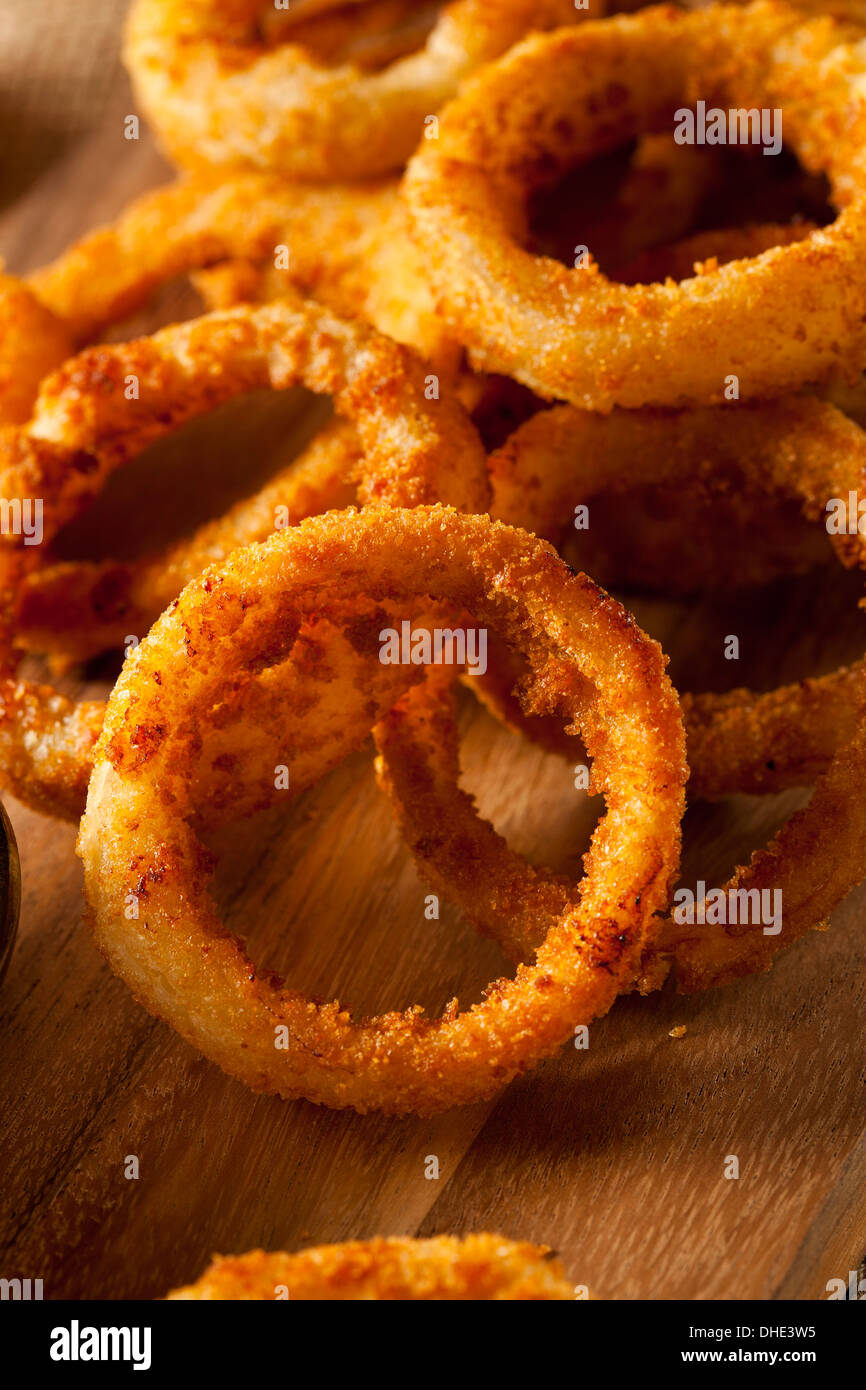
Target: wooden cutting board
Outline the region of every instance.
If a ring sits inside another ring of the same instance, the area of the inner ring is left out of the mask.
[[[428,1120],[365,1117],[252,1095],[144,1012],[101,960],[81,923],[81,875],[71,826],[50,822],[9,801],[22,858],[24,894],[20,941],[0,994],[0,1089],[4,1103],[0,1187],[0,1275],[43,1278],[46,1298],[153,1298],[199,1275],[211,1253],[280,1248],[382,1234],[491,1231],[548,1243],[560,1252],[571,1277],[605,1299],[815,1299],[860,1262],[866,1248],[866,1110],[863,1093],[866,893],[856,892],[837,913],[830,934],[815,934],[783,956],[770,974],[700,997],[626,998],[591,1028],[588,1052],[569,1048],[489,1103]],[[367,748],[291,808],[223,832],[217,894],[231,926],[249,937],[252,954],[306,989],[368,1011],[419,1002],[437,1010],[455,993],[467,1004],[502,970],[501,958],[443,906],[440,921],[425,920],[423,887],[375,785]],[[635,611],[673,655],[672,672],[685,688],[750,683],[762,687],[830,668],[863,650],[856,584],[832,570],[748,596],[721,595],[713,605],[640,602]],[[89,539],[124,555],[147,546],[148,537],[185,529],[254,482],[314,426],[307,397],[255,398],[146,456],[105,503]],[[466,785],[516,848],[557,868],[578,867],[593,821],[568,765],[503,732],[467,695],[462,708]],[[92,140],[61,161],[0,219],[0,244],[14,272],[39,264],[166,173],[147,140],[127,145],[115,115]],[[692,807],[687,815],[684,883],[721,875],[764,842],[805,793]],[[70,688],[105,694],[117,662],[109,660]],[[722,639],[740,635],[741,661],[725,662]],[[161,320],[189,301],[169,293],[158,306]],[[739,1158],[739,1179],[724,1177],[729,1154]]]

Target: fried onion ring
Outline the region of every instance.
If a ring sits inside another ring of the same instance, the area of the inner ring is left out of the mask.
[[[400,169],[421,138],[426,122],[455,92],[466,75],[502,53],[529,31],[576,23],[586,17],[568,0],[456,0],[443,8],[423,49],[388,65],[382,72],[365,72],[353,61],[331,68],[307,48],[290,42],[270,48],[257,39],[256,22],[263,5],[257,0],[136,0],[128,19],[124,54],[139,100],[174,162],[187,167],[270,168],[284,175],[317,180],[366,178]],[[604,0],[594,0],[594,10],[604,12]]]
[[[827,917],[861,880],[866,828],[861,793],[866,767],[866,672],[862,664],[830,680],[830,692],[837,702],[814,701],[816,682],[811,684],[809,711],[826,756],[812,755],[821,769],[809,806],[791,818],[764,850],[758,852],[723,885],[723,891],[782,890],[785,912],[780,935],[769,936],[748,927],[680,924],[671,919],[647,957],[641,993],[659,987],[673,962],[679,989],[685,994],[723,985],[739,977],[771,968],[776,955],[811,930],[824,930]],[[550,905],[560,887],[546,870],[521,866],[498,833],[477,814],[472,798],[458,787],[459,767],[453,688],[428,681],[405,695],[376,728],[378,777],[423,879],[458,908],[481,934],[496,940],[508,958],[518,962],[531,958],[545,932],[546,917],[525,912],[524,905],[534,879],[545,886]],[[713,757],[719,730],[731,737],[757,732],[763,746],[778,727],[783,729],[783,747],[791,746],[799,768],[804,757],[796,745],[797,724],[783,723],[788,709],[803,723],[802,687],[791,687],[775,693],[769,709],[759,696],[757,711],[743,701],[751,692],[735,691],[735,700],[720,709],[709,696],[711,709],[704,732]],[[817,727],[837,711],[841,722],[828,730]],[[693,722],[685,705],[687,737],[692,738]],[[490,864],[500,867],[499,877],[487,871]]]
[[[269,1300],[286,1297],[293,1301],[400,1301],[447,1300],[574,1301],[575,1295],[558,1260],[551,1258],[550,1249],[485,1233],[460,1238],[441,1236],[428,1239],[382,1238],[307,1249],[295,1254],[254,1251],[240,1257],[217,1257],[195,1284],[170,1292],[167,1299],[188,1301]]]
[[[44,381],[30,422],[0,431],[0,495],[23,501],[36,495],[45,499],[45,536],[50,538],[94,498],[112,472],[168,431],[228,400],[258,388],[286,389],[302,382],[312,390],[334,395],[337,410],[356,418],[370,471],[361,499],[388,501],[397,489],[404,504],[444,500],[472,511],[485,510],[483,460],[471,467],[481,449],[474,431],[453,394],[426,400],[427,380],[423,363],[403,347],[293,295],[255,309],[243,306],[166,328],[146,339],[89,348]]]
[[[273,256],[276,243],[292,240],[292,260],[298,287],[318,282],[320,296],[338,311],[364,314],[366,303],[358,287],[357,255],[374,241],[371,229],[382,211],[378,189],[356,195],[340,190],[320,190],[316,200],[308,190],[290,188],[274,178],[250,175],[225,184],[206,174],[184,179],[136,200],[114,222],[86,236],[49,265],[22,279],[0,275],[0,424],[20,424],[28,420],[42,380],[82,346],[95,340],[110,326],[144,306],[155,289],[172,278],[232,256]],[[320,249],[313,251],[313,239],[334,236],[328,270]],[[341,260],[332,249],[349,241],[347,259]],[[402,321],[409,327],[413,323],[411,307],[405,310]],[[394,193],[388,191],[388,208],[394,203]]]
[[[356,422],[360,445],[343,431],[334,431],[302,463],[176,549],[172,571],[145,570],[142,588],[124,587],[124,572],[77,570],[95,603],[110,605],[102,630],[121,617],[126,622],[139,602],[138,617],[151,617],[154,606],[174,598],[185,580],[253,530],[262,535],[270,506],[287,505],[292,520],[346,500],[346,488],[356,480],[362,501],[408,505],[446,497],[469,510],[487,510],[486,460],[477,433],[452,395],[427,400],[424,365],[407,349],[296,298],[254,312],[243,309],[182,325],[136,343],[88,350],[43,388],[41,398],[55,423],[57,411],[104,445],[99,460],[103,477],[150,440],[237,392],[268,384],[280,390],[302,379],[311,388],[334,393],[336,405]],[[7,543],[0,582],[4,627],[0,637],[0,768],[14,795],[48,814],[78,817],[103,708],[96,703],[78,707],[49,687],[18,680],[15,675],[16,604],[31,584],[39,594],[32,549],[13,552]],[[367,737],[372,724],[411,682],[406,672],[378,682],[379,697],[365,693],[361,669],[353,662],[368,650],[369,636],[350,641],[342,740],[323,742],[315,729],[322,716],[315,700],[285,693],[295,711],[299,744],[311,749],[312,781]],[[51,458],[57,468],[34,484],[32,472],[12,469],[6,478],[7,494],[27,481],[55,502],[54,523],[76,513],[100,488],[94,454],[90,454],[92,473],[75,471],[75,457],[59,448]],[[126,401],[123,382],[132,366],[138,367],[140,398]],[[9,430],[5,440],[30,439],[25,430]],[[337,473],[344,464],[357,467],[357,479]],[[326,662],[326,686],[336,679]],[[300,677],[289,673],[289,686],[296,689]]]
[[[89,915],[98,945],[139,999],[229,1072],[255,1088],[338,1107],[428,1114],[490,1096],[516,1075],[557,1049],[580,1020],[602,1014],[633,981],[654,935],[655,912],[666,905],[677,863],[685,774],[680,708],[665,674],[663,655],[624,611],[585,577],[572,575],[549,546],[527,534],[443,507],[409,509],[371,508],[316,517],[244,551],[189,585],[128,661],[110,700],[79,838]],[[208,894],[202,852],[192,828],[188,772],[202,718],[227,691],[283,657],[297,623],[349,593],[400,604],[427,598],[463,609],[520,648],[532,672],[535,702],[560,698],[570,706],[596,759],[596,780],[610,808],[595,830],[578,901],[551,927],[532,964],[489,987],[485,1000],[461,1015],[454,1001],[439,1019],[425,1019],[418,1009],[355,1022],[337,1003],[318,1005],[251,966],[240,945],[220,924]],[[563,666],[582,675],[592,703],[552,686]],[[145,893],[141,921],[127,921],[123,902],[130,891]],[[275,1048],[275,1028],[286,1027],[286,1051]]]
[[[415,234],[428,259],[434,290],[468,348],[473,367],[512,375],[544,397],[563,399],[590,410],[721,401],[727,380],[736,375],[741,399],[778,395],[863,362],[866,286],[860,268],[866,246],[863,162],[866,135],[865,58],[861,46],[843,42],[855,32],[828,19],[812,20],[774,0],[760,0],[744,8],[720,5],[691,15],[665,6],[528,39],[469,81],[441,118],[440,140],[427,142],[410,163],[404,183]],[[670,129],[673,110],[687,104],[699,92],[726,107],[782,109],[786,139],[809,172],[826,172],[838,219],[800,240],[674,285],[618,286],[589,263],[574,270],[524,251],[526,196],[536,188],[554,183],[571,167],[642,132]]]
[[[281,239],[290,242],[290,264],[286,269],[274,266],[269,246],[263,262],[252,247],[248,254],[193,273],[192,278],[208,309],[227,308],[242,302],[264,303],[282,295],[288,282],[343,314],[358,313],[387,335],[418,348],[428,359],[454,373],[461,353],[456,336],[436,311],[425,257],[409,236],[407,211],[396,181],[382,185],[292,190],[293,210]],[[568,235],[586,240],[616,266],[657,243],[686,234],[716,170],[701,151],[675,144],[670,136],[648,136],[638,142],[612,208],[596,217],[587,213],[585,188],[573,220],[579,230]],[[565,219],[558,203],[544,221],[544,236],[562,240]],[[262,206],[253,175],[237,181],[240,199],[249,196],[257,210]]]

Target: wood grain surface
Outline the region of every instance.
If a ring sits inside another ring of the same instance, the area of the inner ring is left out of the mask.
[[[81,922],[81,877],[73,829],[7,802],[21,849],[24,891],[20,939],[0,995],[0,1276],[43,1278],[46,1298],[153,1298],[198,1276],[210,1255],[386,1234],[491,1231],[548,1243],[560,1252],[570,1276],[605,1299],[814,1299],[826,1297],[826,1281],[856,1268],[866,1248],[866,1115],[864,1111],[865,891],[851,895],[826,934],[814,934],[782,957],[770,974],[701,996],[626,998],[591,1028],[588,1051],[569,1048],[489,1103],[428,1120],[365,1117],[252,1095],[145,1013],[102,961]],[[217,896],[231,928],[247,936],[255,959],[288,974],[293,984],[367,1011],[418,1002],[437,1010],[455,993],[467,1005],[502,968],[502,960],[444,905],[438,922],[424,919],[425,892],[375,783],[368,747],[294,805],[220,832]],[[665,643],[681,687],[761,686],[829,669],[863,650],[858,582],[831,569],[747,595],[722,594],[712,603],[634,602],[639,619]],[[287,401],[255,397],[146,454],[105,500],[85,535],[86,545],[124,556],[217,510],[271,469],[322,417],[300,393]],[[512,845],[539,862],[577,871],[594,819],[567,765],[499,729],[468,694],[461,709],[466,784]],[[36,266],[167,173],[148,140],[123,142],[119,121],[107,114],[98,132],[61,156],[0,218],[0,246],[13,272]],[[683,882],[711,881],[762,844],[807,794],[732,799],[688,811]],[[119,662],[108,658],[66,687],[104,695]],[[193,307],[183,289],[163,296],[149,323]],[[723,660],[726,634],[741,636],[740,663]],[[727,1156],[739,1158],[739,1180],[724,1178]],[[129,1155],[139,1158],[139,1177],[124,1176]]]

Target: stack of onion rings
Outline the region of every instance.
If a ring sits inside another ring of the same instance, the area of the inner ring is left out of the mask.
[[[712,797],[816,782],[814,797],[726,888],[783,888],[786,918],[780,935],[663,922],[676,869],[685,774],[682,721],[657,646],[586,576],[573,576],[541,538],[559,541],[577,503],[646,485],[719,487],[728,475],[746,482],[759,527],[779,499],[794,499],[813,523],[829,498],[866,491],[866,439],[827,399],[861,402],[866,296],[858,266],[866,235],[864,63],[858,29],[768,0],[686,14],[667,8],[590,23],[569,4],[456,0],[439,18],[392,0],[331,12],[329,0],[300,5],[274,47],[256,40],[252,0],[137,0],[129,28],[127,58],[166,145],[197,173],[147,197],[28,281],[0,283],[10,329],[0,344],[0,492],[13,504],[44,497],[49,540],[95,498],[109,474],[170,429],[246,390],[305,382],[348,415],[254,496],[161,554],[139,562],[40,564],[11,536],[0,544],[0,765],[12,790],[41,809],[77,818],[90,780],[79,844],[95,936],[114,967],[152,1011],[250,1086],[337,1106],[426,1114],[493,1094],[629,989],[657,987],[673,960],[681,988],[700,989],[770,965],[776,952],[822,921],[854,884],[866,844],[864,664],[772,693],[683,696],[692,794]],[[311,784],[376,728],[380,773],[407,841],[433,884],[520,963],[515,981],[498,980],[475,1009],[428,1021],[416,1010],[359,1021],[260,976],[214,915],[199,828],[268,805],[274,737],[287,723],[293,794]],[[571,756],[579,732],[610,812],[596,830],[582,883],[525,864],[461,794],[452,673],[384,667],[377,659],[378,630],[409,615],[415,625],[478,619],[490,625],[494,666],[473,684],[498,716]],[[671,110],[705,88],[727,104],[781,106],[792,145],[810,174],[827,173],[838,216],[827,228],[805,220],[692,232],[713,170],[670,139]],[[589,255],[569,269],[546,256],[545,232],[529,227],[529,203],[577,163],[637,139],[611,214],[584,218]],[[464,349],[476,370],[504,372],[542,397],[575,403],[534,415],[487,462],[453,387]],[[16,676],[21,650],[80,660],[156,623],[125,665],[109,705],[79,705]],[[170,277],[191,273],[216,312],[128,344],[86,347]],[[487,61],[422,139],[404,182],[307,186],[282,181],[395,173],[461,79]],[[832,537],[844,565],[865,567],[859,533]],[[759,559],[754,574],[797,566],[795,548]],[[747,403],[712,407],[731,373]],[[129,892],[144,902],[142,922],[122,911]],[[278,506],[300,526],[272,535]],[[289,1048],[274,1049],[273,1027],[286,1028]],[[247,169],[227,182],[212,166]]]

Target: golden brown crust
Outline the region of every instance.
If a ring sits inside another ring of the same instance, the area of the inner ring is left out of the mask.
[[[477,436],[453,393],[444,388],[435,400],[429,396],[426,365],[408,349],[374,333],[361,323],[342,320],[322,307],[294,296],[258,308],[240,307],[169,327],[147,338],[86,349],[43,382],[30,423],[0,431],[0,494],[8,498],[40,496],[45,500],[45,536],[50,537],[97,495],[108,476],[151,442],[227,400],[256,389],[283,390],[303,382],[312,391],[334,395],[336,410],[357,421],[370,474],[362,482],[363,500],[387,501],[396,494],[404,505],[441,499],[478,511],[487,503],[483,456]]]
[[[620,264],[617,270],[617,279],[625,284],[642,284],[668,280],[677,281],[704,274],[711,274],[721,265],[752,258],[776,246],[792,245],[802,241],[816,229],[813,223],[802,220],[791,224],[763,223],[705,231],[665,244],[657,244],[631,259]]]
[[[478,814],[473,798],[459,787],[460,761],[452,677],[446,670],[436,670],[399,700],[374,729],[378,755],[376,766],[380,784],[389,796],[392,811],[423,879],[463,914],[481,934],[494,938],[510,960],[524,961],[543,940],[552,923],[577,903],[580,895],[580,878],[570,880],[528,863]],[[581,677],[573,670],[563,670],[563,678],[581,687]]]
[[[255,494],[237,503],[224,516],[214,519],[162,551],[133,563],[75,561],[43,564],[19,584],[14,607],[14,641],[19,650],[46,653],[78,661],[122,645],[126,633],[144,633],[189,581],[237,547],[268,539],[282,515],[293,525],[308,516],[356,504],[363,453],[356,429],[347,421],[337,420],[322,430],[298,458],[282,469]]]
[[[575,1294],[559,1263],[547,1248],[483,1233],[462,1238],[443,1236],[421,1240],[401,1237],[372,1239],[310,1249],[294,1254],[254,1251],[240,1257],[217,1257],[195,1284],[173,1291],[167,1299],[187,1301],[241,1300],[343,1301],[352,1300],[574,1301]]]

